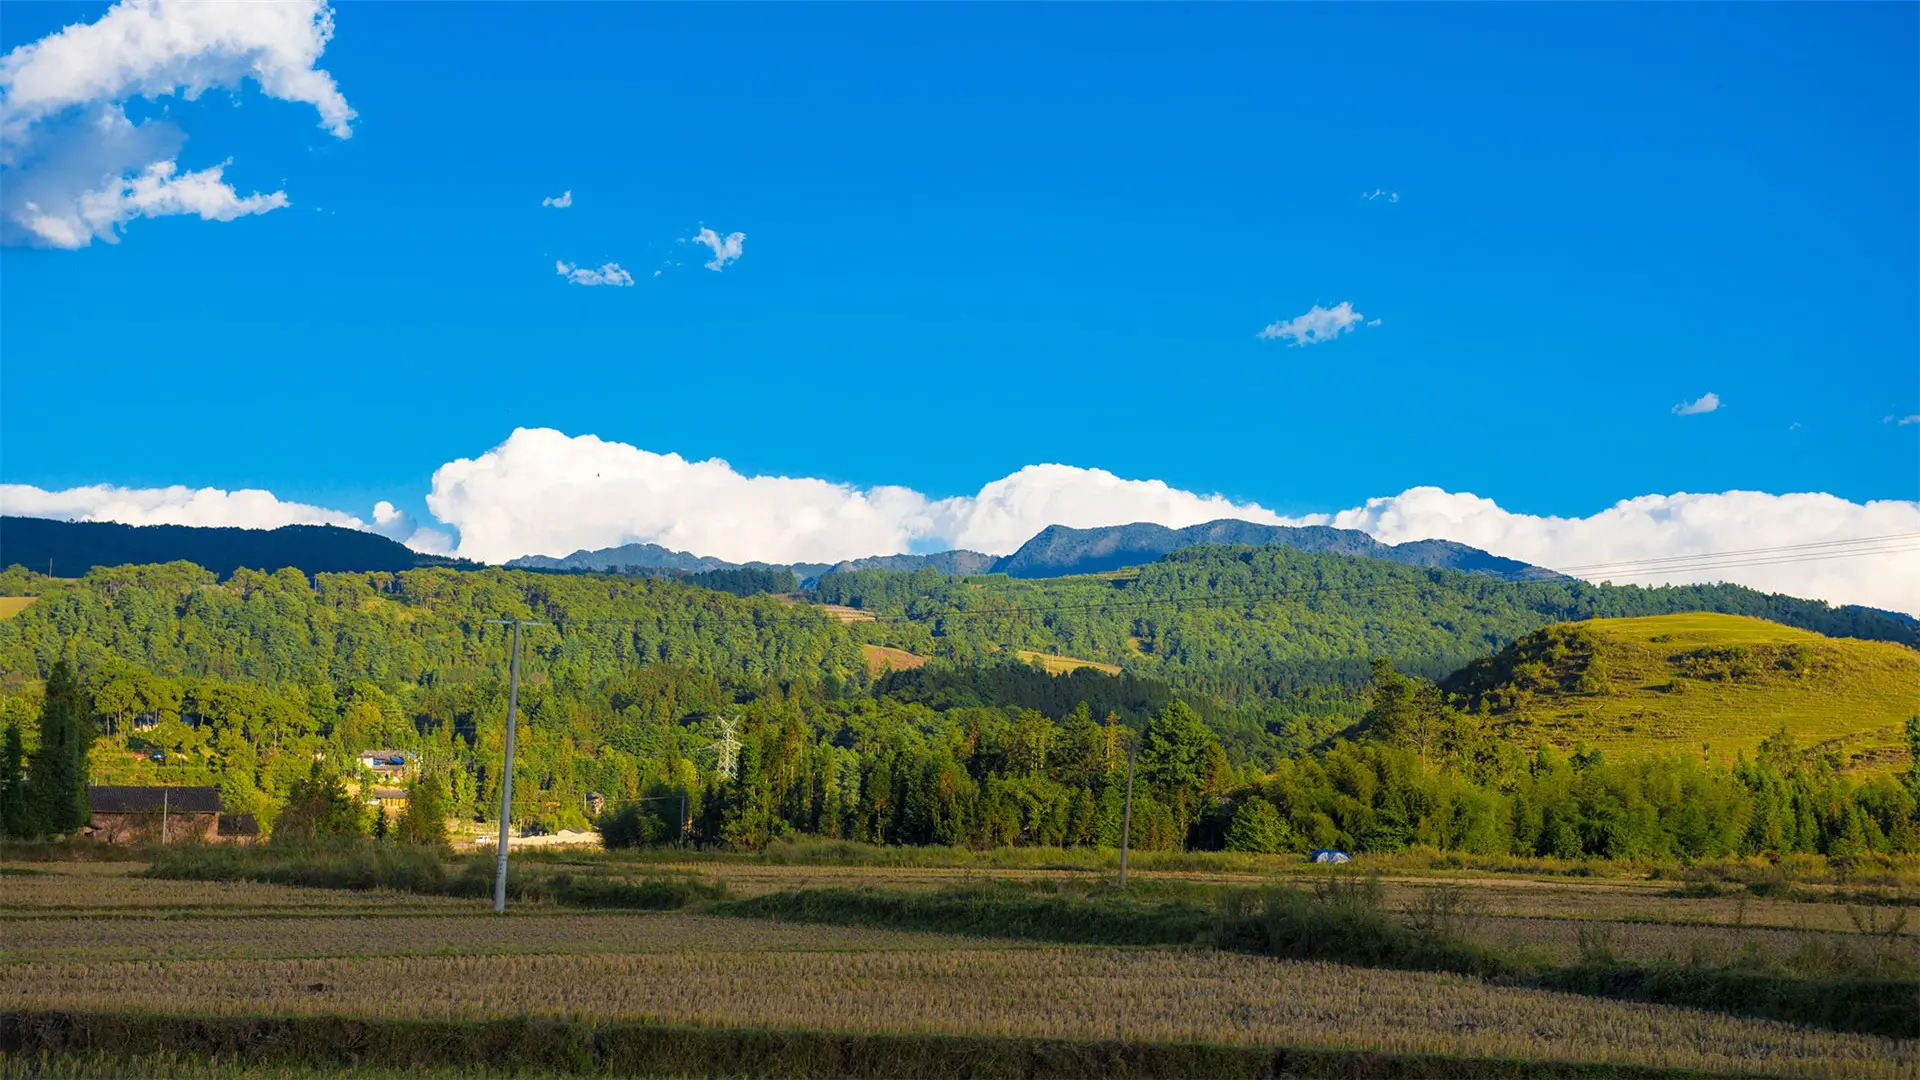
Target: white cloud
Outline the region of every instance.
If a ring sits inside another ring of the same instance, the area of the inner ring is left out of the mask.
[[[556,264],[557,273],[571,283],[586,286],[611,286],[624,287],[634,285],[634,280],[630,273],[615,263],[606,263],[597,270],[579,267],[559,260]]]
[[[1575,518],[1516,514],[1478,496],[1423,486],[1349,510],[1308,518],[1309,522],[1363,530],[1390,544],[1424,538],[1449,539],[1537,565],[1560,568],[1597,567],[1579,576],[1638,584],[1685,583],[1726,580],[1769,591],[1920,613],[1920,554],[1911,551],[1860,557],[1809,559],[1805,553],[1717,560],[1718,567],[1629,575],[1619,563],[1920,532],[1920,501],[1886,500],[1855,503],[1824,493],[1774,494],[1742,491],[1702,494],[1649,495],[1623,500],[1591,516]]]
[[[1354,310],[1351,303],[1343,301],[1330,309],[1315,305],[1307,312],[1290,319],[1273,323],[1264,328],[1257,336],[1263,340],[1288,339],[1291,347],[1323,343],[1350,331],[1365,321],[1364,315]]]
[[[703,226],[695,236],[683,242],[703,244],[711,250],[714,256],[712,260],[704,264],[706,268],[717,272],[722,270],[727,263],[739,259],[743,253],[744,233],[736,232],[728,234],[723,237],[712,229]]]
[[[1391,203],[1396,203],[1400,200],[1397,192],[1390,192],[1377,188],[1374,191],[1362,194],[1362,198],[1367,201],[1372,201],[1383,199]]]
[[[295,523],[329,524],[380,532],[419,550],[499,563],[524,554],[559,554],[645,541],[731,560],[830,562],[867,555],[959,547],[999,554],[1010,552],[1049,524],[1084,528],[1146,521],[1176,527],[1229,517],[1270,524],[1321,525],[1361,530],[1389,543],[1442,538],[1594,580],[1646,585],[1727,580],[1770,591],[1920,614],[1920,555],[1913,540],[1688,562],[1686,557],[1920,533],[1920,501],[1886,500],[1857,503],[1822,493],[1773,494],[1741,491],[1640,496],[1578,518],[1519,514],[1473,494],[1420,486],[1345,510],[1288,517],[1260,505],[1059,463],[1028,466],[964,496],[936,499],[900,485],[863,487],[811,478],[744,475],[720,459],[694,461],[588,435],[574,437],[549,429],[520,429],[478,457],[449,462],[435,472],[426,502],[438,524],[419,526],[389,501],[375,504],[368,522],[350,513],[278,499],[267,491],[184,488],[131,489],[100,485],[51,492],[20,484],[0,485],[0,512],[41,517],[263,528]],[[1830,557],[1848,550],[1878,550],[1859,557]]]
[[[541,206],[562,209],[570,207],[573,201],[570,188],[560,196],[543,198]]]
[[[267,490],[251,489],[192,488],[182,485],[159,488],[127,488],[103,484],[51,491],[25,484],[0,484],[0,514],[81,521],[108,521],[134,525],[172,525],[269,529],[290,525],[328,525],[380,533],[425,553],[447,553],[452,541],[445,531],[415,526],[409,516],[384,499],[374,504],[372,525],[354,514],[319,506],[281,500]]]
[[[953,547],[1007,554],[1049,524],[1090,527],[1145,521],[1178,527],[1227,517],[1272,524],[1319,524],[1363,530],[1389,543],[1433,538],[1454,540],[1537,565],[1563,568],[1920,531],[1920,502],[1893,500],[1856,504],[1830,495],[1739,492],[1642,496],[1583,518],[1559,518],[1512,513],[1483,497],[1420,487],[1343,511],[1289,518],[1256,504],[1068,465],[1033,465],[985,485],[976,494],[936,500],[903,486],[860,487],[807,478],[742,475],[723,460],[692,461],[590,436],[571,437],[549,429],[520,429],[486,454],[449,463],[435,473],[427,503],[436,519],[459,530],[458,555],[486,561],[646,542],[738,561],[834,561],[866,555]],[[1806,561],[1742,560],[1766,565],[1680,568],[1635,577],[1619,566],[1596,568],[1592,577],[1641,584],[1729,580],[1768,590],[1920,613],[1920,555],[1888,555]]]
[[[1675,404],[1672,408],[1672,414],[1676,416],[1685,416],[1709,413],[1716,411],[1721,407],[1721,400],[1715,392],[1707,392],[1694,401]]]
[[[226,490],[211,487],[195,489],[179,485],[162,488],[125,488],[102,484],[52,491],[21,484],[0,484],[0,509],[11,515],[86,521],[112,521],[135,525],[165,524],[216,527],[273,528],[291,524],[325,524],[365,530],[368,525],[356,516],[323,507],[279,500],[270,492],[256,489]]]
[[[1916,424],[1920,424],[1920,414],[1913,414],[1900,418],[1895,422],[1897,426],[1904,426]]]
[[[186,214],[222,221],[287,206],[284,191],[242,196],[223,179],[223,165],[182,172],[177,160],[185,136],[167,119],[132,124],[122,106],[132,99],[195,98],[211,88],[239,91],[249,79],[268,97],[313,105],[324,128],[337,138],[349,138],[354,114],[329,74],[315,66],[333,32],[332,13],[323,0],[292,0],[280,3],[197,3],[184,0],[122,0],[93,23],[75,24],[0,57],[0,241],[70,249],[117,238],[118,230],[134,218]]]

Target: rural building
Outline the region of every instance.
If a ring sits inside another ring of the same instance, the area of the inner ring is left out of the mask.
[[[367,801],[369,805],[377,805],[384,811],[394,814],[404,812],[408,801],[407,788],[375,786],[369,788]]]
[[[260,828],[257,820],[253,814],[223,814],[219,820],[217,829],[218,837],[221,842],[243,845],[248,845],[258,842],[260,838]]]
[[[221,805],[217,789],[207,786],[131,786],[97,785],[88,788],[92,835],[96,840],[120,844],[143,842],[218,842]]]
[[[360,766],[369,770],[378,778],[391,779],[399,779],[410,775],[415,763],[412,755],[402,751],[387,749],[365,751],[358,755],[357,762]]]

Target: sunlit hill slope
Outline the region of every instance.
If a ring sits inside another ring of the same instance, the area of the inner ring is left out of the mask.
[[[1506,737],[1527,745],[1545,741],[1568,749],[1583,744],[1610,753],[1698,751],[1723,762],[1753,749],[1784,726],[1801,745],[1835,751],[1850,770],[1878,771],[1905,766],[1904,720],[1920,712],[1920,651],[1890,643],[1834,638],[1745,616],[1697,613],[1563,623],[1531,633],[1492,657],[1471,664],[1442,684],[1458,706],[1487,713]]]

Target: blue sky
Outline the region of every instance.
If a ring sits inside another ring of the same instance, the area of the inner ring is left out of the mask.
[[[11,245],[0,259],[0,480],[52,490],[80,485],[249,487],[354,512],[387,498],[418,519],[435,469],[492,448],[517,427],[549,427],[764,473],[962,496],[1034,462],[1087,466],[1292,513],[1337,510],[1424,484],[1478,495],[1520,514],[1587,515],[1631,496],[1688,491],[1826,492],[1853,502],[1920,499],[1920,395],[1920,10],[1912,6],[1146,6],[341,5],[320,63],[357,114],[347,140],[321,128],[313,105],[242,89],[125,100],[128,116],[178,124],[182,171],[220,164],[239,193],[285,191],[288,207],[231,221],[144,217],[76,251]],[[104,16],[105,5],[14,5],[0,25],[0,49]],[[1262,327],[1344,301],[1365,320],[1318,345],[1259,339]],[[743,256],[712,273],[681,240],[703,225],[745,235]],[[555,274],[555,262],[626,268],[633,288],[580,288]],[[1711,391],[1722,407],[1686,417],[1671,410]]]

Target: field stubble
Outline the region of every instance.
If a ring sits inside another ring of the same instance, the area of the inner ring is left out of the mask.
[[[21,963],[6,965],[0,1009],[185,1012],[197,1015],[340,1016],[435,1019],[535,1016],[817,1030],[1301,1046],[1555,1060],[1603,1061],[1801,1076],[1911,1076],[1916,1072],[1913,1042],[1803,1029],[1700,1012],[1493,986],[1461,977],[1371,970],[1200,951],[1085,948],[976,948],[843,951],[676,951],[642,954]]]

